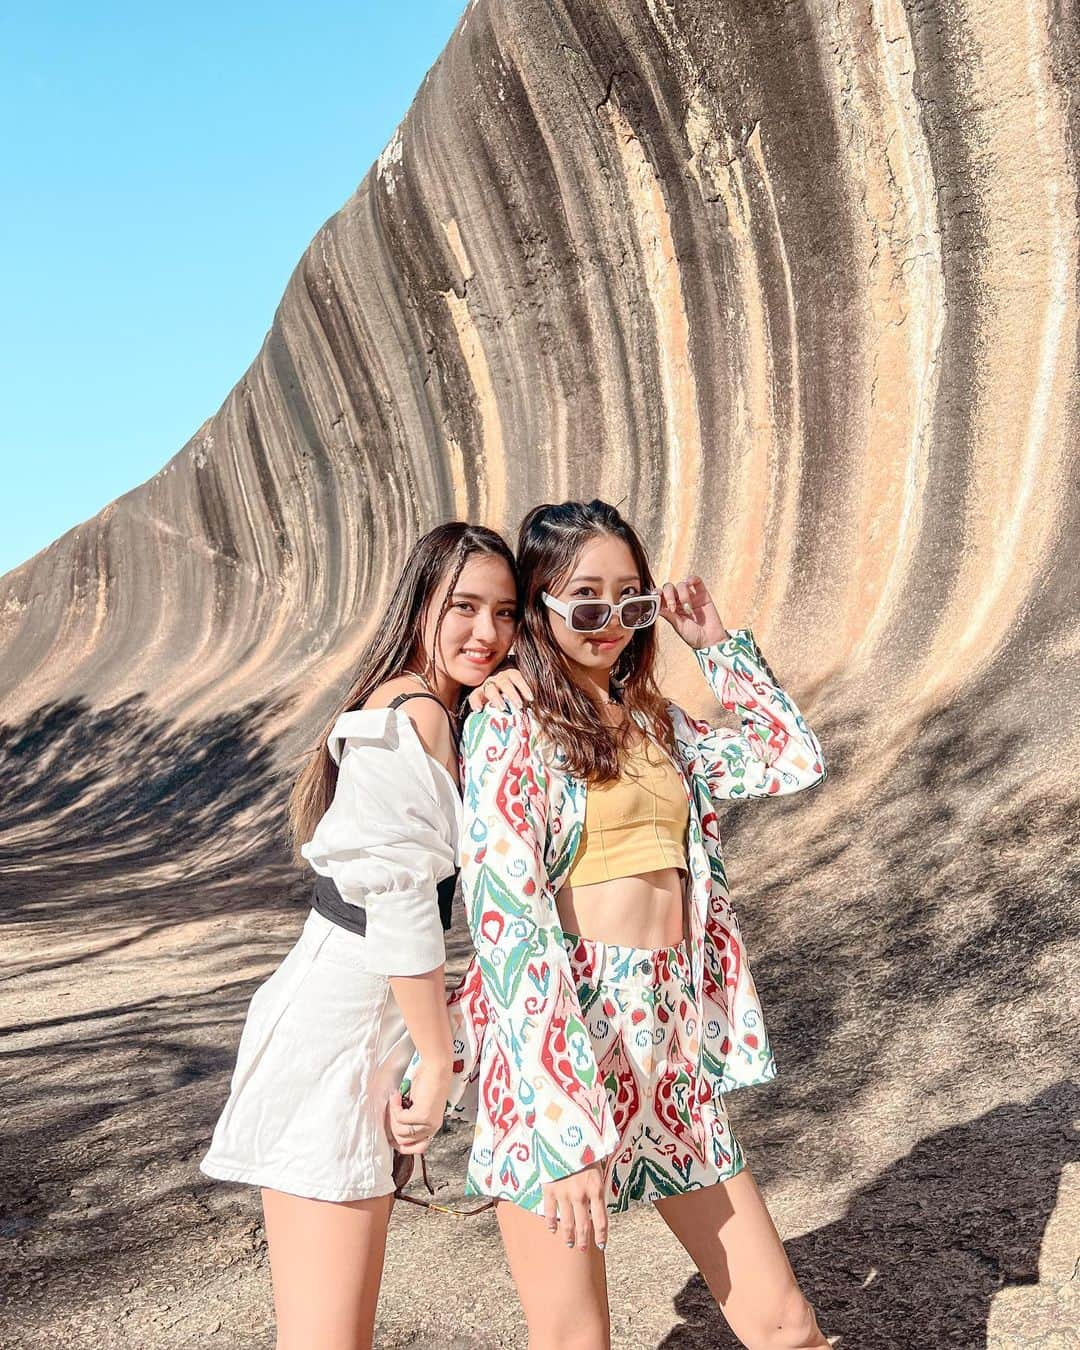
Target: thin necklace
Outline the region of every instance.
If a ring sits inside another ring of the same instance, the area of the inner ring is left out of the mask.
[[[426,675],[420,672],[407,669],[402,673],[416,678],[432,696],[438,700],[456,725],[462,719],[459,711],[448,706],[428,679]]]
[[[438,697],[426,675],[417,671],[406,669],[403,674],[414,678],[421,682],[426,690]]]

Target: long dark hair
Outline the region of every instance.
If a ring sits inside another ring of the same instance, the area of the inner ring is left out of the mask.
[[[629,717],[622,728],[612,728],[599,719],[594,701],[571,680],[565,657],[552,634],[548,609],[542,601],[542,592],[555,592],[568,576],[586,542],[604,533],[622,539],[630,550],[644,590],[655,588],[647,556],[639,537],[613,506],[598,499],[587,503],[574,501],[537,506],[524,518],[519,531],[517,562],[522,618],[514,645],[519,667],[533,688],[535,700],[531,706],[542,731],[565,751],[567,772],[592,782],[609,782],[619,777],[620,755],[634,726]],[[657,639],[655,627],[635,630],[611,674],[621,701],[629,713],[642,712],[653,734],[670,749],[674,749],[674,734],[664,701],[654,679]]]
[[[327,740],[339,715],[360,708],[379,685],[407,670],[421,670],[428,678],[433,674],[440,629],[461,571],[471,557],[489,554],[504,559],[513,575],[517,573],[514,558],[504,539],[493,530],[460,522],[448,522],[433,529],[419,539],[409,554],[392,596],[360,658],[354,681],[321,733],[317,745],[296,780],[289,799],[288,816],[295,857],[299,860],[299,847],[309,840],[332,799],[337,781],[337,767],[327,748]],[[427,608],[444,579],[450,582],[434,629],[431,652],[422,651],[422,626]]]

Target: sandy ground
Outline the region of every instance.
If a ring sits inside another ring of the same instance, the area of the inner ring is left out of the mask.
[[[856,717],[822,729],[833,765],[825,788],[791,801],[734,809],[723,820],[731,880],[781,1071],[775,1083],[730,1096],[731,1116],[822,1326],[842,1350],[930,1347],[1080,1347],[1080,1094],[1075,1083],[1080,812],[1074,775],[1034,777],[1004,694],[986,688],[924,724],[898,755],[866,778]],[[0,848],[4,964],[1,991],[3,1153],[0,1157],[0,1346],[269,1349],[273,1344],[266,1254],[256,1193],[205,1179],[196,1168],[224,1099],[247,1000],[301,930],[306,886],[275,852],[281,801],[271,761],[234,718],[171,738],[141,714],[113,713],[106,729],[64,712],[11,738],[0,765],[10,804]],[[385,1347],[525,1347],[526,1340],[491,1214],[465,1221],[399,1206],[392,1225],[376,1343]],[[690,1262],[654,1212],[645,1207],[615,1221],[608,1259],[615,1347],[731,1347],[734,1343]],[[431,1152],[432,1173],[452,1199],[463,1176],[468,1127],[443,1133]],[[467,941],[455,930],[450,965],[462,969]]]
[[[28,923],[7,946],[7,960],[20,969],[5,997],[6,1095],[3,1346],[272,1347],[267,1257],[256,1193],[210,1182],[195,1170],[223,1094],[247,996],[299,929],[301,909],[278,906],[272,913],[112,928],[85,945]],[[770,1100],[780,1096],[779,1084],[731,1098],[731,1109],[800,1277],[820,1308],[823,1325],[841,1347],[1080,1346],[1080,1281],[1076,1277],[1080,1177],[1070,1125],[1080,1102],[1050,1075],[1020,1098],[1008,1084],[986,1093],[977,1117],[965,1108],[930,1134],[882,1101],[862,1115],[859,1155],[838,1159],[828,1111],[801,1113],[797,1154],[770,1140]],[[376,1344],[381,1346],[524,1347],[525,1341],[492,1216],[462,1221],[399,1205],[392,1226]],[[608,1259],[615,1346],[735,1346],[687,1257],[650,1208],[618,1219]],[[450,1197],[462,1172],[468,1130],[462,1125],[443,1134],[431,1155],[432,1171]]]

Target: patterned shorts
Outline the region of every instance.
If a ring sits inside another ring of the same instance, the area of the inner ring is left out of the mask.
[[[683,945],[652,950],[615,945],[564,934],[581,1006],[619,1134],[619,1143],[607,1162],[607,1209],[613,1213],[625,1211],[633,1201],[653,1201],[703,1188],[732,1178],[744,1165],[743,1153],[731,1130],[722,1098],[712,1098],[707,1085],[697,1080],[694,1062],[697,1033],[689,958]]]

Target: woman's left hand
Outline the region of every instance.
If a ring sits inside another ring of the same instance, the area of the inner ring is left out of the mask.
[[[505,666],[490,676],[468,696],[468,704],[471,710],[478,711],[486,706],[501,711],[522,710],[527,702],[531,702],[534,696],[531,688],[519,670],[511,666]]]
[[[451,1065],[431,1065],[421,1062],[415,1074],[407,1101],[402,1100],[400,1092],[394,1093],[389,1099],[386,1116],[389,1138],[399,1153],[424,1153],[442,1125],[451,1078]]]
[[[666,582],[661,589],[660,614],[689,646],[698,650],[724,641],[729,635],[720,618],[708,589],[699,576],[691,576],[677,583]]]

